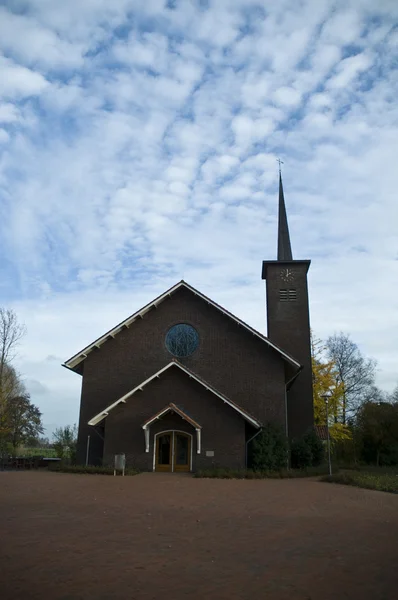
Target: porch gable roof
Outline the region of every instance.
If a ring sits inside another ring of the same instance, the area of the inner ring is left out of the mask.
[[[145,429],[149,427],[152,423],[163,416],[169,412],[174,412],[189,423],[196,429],[202,429],[201,425],[189,416],[184,410],[180,408],[174,403],[170,403],[170,404],[160,411],[151,417],[143,423],[142,428]]]
[[[212,393],[219,398],[226,404],[230,406],[244,418],[248,422],[256,428],[261,428],[262,426],[261,422],[251,415],[241,407],[216,389],[199,376],[185,366],[174,359],[171,362],[134,388],[129,392],[111,404],[102,411],[93,417],[88,423],[90,426],[95,426],[108,416],[109,412],[113,410],[117,406],[122,403],[126,403],[126,401],[138,391],[142,391],[145,386],[155,379],[160,377],[163,373],[172,367],[176,367],[183,371],[186,375],[200,383],[204,388]]]

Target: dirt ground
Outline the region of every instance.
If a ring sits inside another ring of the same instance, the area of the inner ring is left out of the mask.
[[[312,480],[276,480],[258,481],[194,479],[188,475],[144,474],[133,477],[118,477],[31,472],[1,472],[0,477],[0,596],[2,600],[27,599],[71,600],[154,599],[178,600],[182,598],[217,600],[252,599],[285,600],[398,600],[398,495],[327,484]]]

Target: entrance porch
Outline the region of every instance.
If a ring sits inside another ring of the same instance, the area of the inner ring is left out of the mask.
[[[176,421],[177,427],[170,425],[170,418],[187,424],[189,429],[195,430],[197,439],[196,448],[197,453],[200,454],[201,448],[201,426],[183,409],[173,403],[170,404],[146,421],[142,426],[144,431],[146,452],[149,452],[150,448],[151,426],[153,425],[155,429],[153,433],[153,470],[161,472],[192,472],[193,435],[186,430],[186,427],[180,428]],[[166,423],[162,420],[166,417]],[[159,427],[163,422],[163,428]]]

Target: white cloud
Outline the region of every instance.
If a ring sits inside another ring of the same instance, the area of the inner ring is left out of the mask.
[[[235,137],[235,145],[243,150],[241,151],[246,153],[252,144],[261,139],[272,132],[274,128],[274,123],[272,119],[266,118],[253,119],[246,115],[239,115],[232,120],[231,127]]]
[[[205,41],[216,46],[221,47],[229,45],[238,37],[240,20],[238,16],[234,10],[217,9],[215,4],[214,10],[203,12],[199,16],[195,23],[191,23],[193,37],[200,41]]]
[[[177,159],[169,161],[169,165],[164,172],[164,176],[166,180],[175,180],[184,182],[188,184],[193,180],[197,167],[197,161],[191,158],[187,157],[180,157]]]
[[[141,41],[138,37],[138,33],[134,31],[130,33],[129,39],[125,41],[121,41],[115,44],[113,48],[113,54],[115,58],[123,62],[142,67],[153,68],[157,71],[163,71],[166,67],[168,59],[168,40],[167,36],[154,33],[148,33],[143,35]]]
[[[393,2],[378,7],[370,0],[349,1],[305,0],[299,3],[286,0],[264,7],[254,0],[230,0],[220,3],[176,3],[175,9],[165,8],[163,0],[117,0],[29,2],[23,15],[2,7],[0,30],[0,142],[0,236],[2,297],[29,325],[19,364],[48,424],[77,421],[80,378],[60,368],[59,363],[182,277],[262,331],[265,327],[264,288],[259,276],[261,259],[276,257],[277,157],[282,159],[294,256],[312,259],[310,282],[313,328],[321,337],[341,329],[349,331],[364,351],[380,361],[379,383],[389,390],[398,379],[396,346],[397,283],[396,192],[398,181],[395,166],[398,135],[397,81],[395,76],[396,36],[391,25],[398,19],[398,6]]]
[[[292,107],[296,106],[301,100],[301,95],[298,91],[293,88],[285,87],[281,87],[276,90],[274,94],[275,101],[283,106]]]
[[[63,67],[71,67],[75,68],[81,66],[83,62],[81,45],[60,39],[57,33],[40,25],[37,20],[21,15],[13,14],[4,7],[0,7],[0,36],[2,48],[16,59],[25,64],[32,66],[38,64],[52,68]]]
[[[324,42],[331,44],[345,45],[359,40],[364,24],[361,19],[361,11],[353,9],[351,9],[340,11],[336,11],[326,22],[323,27],[322,36]]]
[[[365,71],[371,66],[372,62],[371,58],[363,53],[355,56],[348,57],[340,62],[338,66],[336,75],[328,80],[327,87],[331,89],[336,88],[344,88],[351,83],[354,78],[364,71]]]
[[[324,93],[316,93],[318,94],[313,94],[309,100],[309,105],[314,109],[322,109],[326,107],[330,107],[333,101],[333,99],[328,94]]]
[[[40,73],[16,64],[9,59],[0,56],[0,95],[7,99],[12,98],[18,99],[39,94],[45,89],[48,83],[44,77]]]
[[[8,103],[0,104],[0,123],[11,123],[19,120],[19,112],[15,105]]]
[[[9,141],[10,137],[8,133],[8,132],[3,129],[0,128],[0,143],[4,143]]]
[[[189,189],[187,185],[183,183],[178,181],[173,181],[175,182],[170,183],[168,187],[168,189],[171,194],[175,194],[178,196],[185,196],[189,193]]]
[[[207,184],[215,184],[217,180],[230,174],[232,170],[236,170],[239,164],[239,160],[237,157],[230,155],[220,155],[208,158],[201,167],[201,176]]]
[[[266,103],[269,90],[269,81],[264,78],[259,78],[257,73],[253,74],[250,73],[245,83],[243,83],[241,90],[242,99],[246,106],[250,108],[259,109]]]
[[[323,41],[319,40],[311,58],[311,65],[313,69],[323,76],[340,60],[341,56],[341,47],[336,45],[329,44],[325,44]]]

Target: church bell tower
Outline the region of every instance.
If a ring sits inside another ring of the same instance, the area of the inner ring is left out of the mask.
[[[289,382],[292,378],[292,374],[286,373],[287,391],[288,434],[290,439],[299,436],[313,426],[313,400],[310,331],[309,306],[307,275],[311,260],[293,260],[289,232],[281,173],[279,171],[279,205],[278,228],[278,243],[277,260],[269,261],[263,261],[262,270],[262,279],[266,280],[267,326],[267,334],[269,339],[279,346],[299,362],[302,369],[296,378]]]

